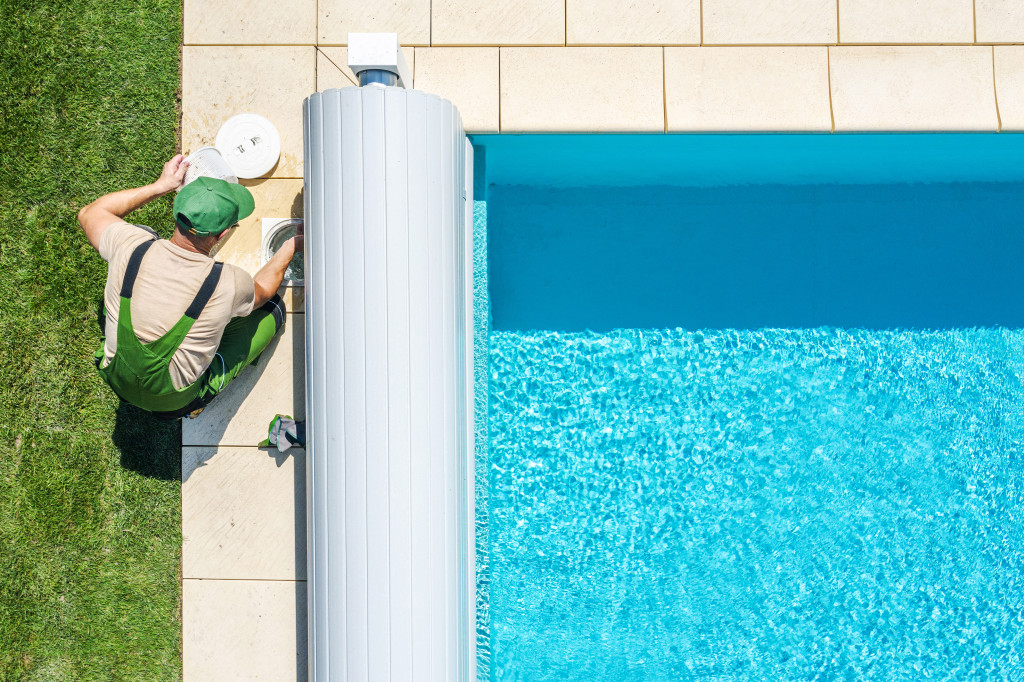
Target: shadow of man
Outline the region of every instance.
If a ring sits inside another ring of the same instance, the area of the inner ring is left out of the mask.
[[[180,421],[158,420],[148,413],[121,399],[116,412],[112,441],[121,453],[121,465],[144,476],[164,480],[181,480],[181,430]],[[101,298],[96,305],[96,319],[101,335],[105,333],[105,316],[104,303]]]
[[[121,465],[144,476],[166,480],[181,480],[181,427],[180,420],[161,420],[127,402],[122,400],[117,410],[112,439],[121,452]]]

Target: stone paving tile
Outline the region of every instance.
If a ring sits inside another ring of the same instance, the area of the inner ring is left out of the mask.
[[[317,0],[291,0],[284,2],[277,0],[245,0],[230,2],[211,2],[207,0],[184,0],[184,44],[189,45],[207,44],[256,45],[314,45],[316,37],[316,10]]]
[[[831,131],[831,120],[828,87],[828,47],[763,47],[665,48],[666,105],[669,131]]]
[[[663,68],[661,48],[647,47],[617,48],[575,47],[571,48],[501,48],[500,63],[501,127],[503,132],[578,131],[610,132],[615,131],[664,131]]]
[[[431,46],[481,45],[565,45],[565,0],[432,0],[432,10]]]
[[[316,90],[320,92],[330,89],[349,87],[357,85],[352,73],[345,65],[345,58],[346,48],[332,47],[320,47],[317,52]],[[339,55],[339,51],[345,52]]]
[[[302,178],[302,100],[315,90],[315,47],[247,46],[184,46],[182,57],[182,148],[187,152],[212,144],[222,123],[233,115],[251,111],[267,118],[277,127],[282,139],[282,149],[280,161],[271,173],[272,177]]]
[[[285,329],[268,347],[255,366],[245,368],[197,418],[182,420],[182,446],[254,446],[266,437],[267,427],[275,414],[288,414],[297,419],[305,419],[304,371],[305,349],[305,319],[302,313],[288,314]]]
[[[183,678],[190,681],[261,680],[281,682],[307,679],[307,606],[306,585],[303,581],[198,580],[186,579],[182,581],[182,626]]]
[[[701,33],[701,0],[631,0],[625,3],[614,0],[566,0],[566,40],[569,45],[675,45],[683,44],[699,45]]]
[[[984,46],[949,46],[945,47],[919,46],[891,46],[887,47],[830,47],[831,90],[836,131],[968,130],[994,131],[998,128],[993,89],[992,49]]]
[[[396,32],[403,45],[426,46],[431,45],[431,0],[389,0],[385,2],[354,2],[350,0],[318,0],[318,45],[347,45],[349,32]]]
[[[1024,131],[1024,46],[995,46],[994,51],[995,73],[999,112],[1003,131]]]
[[[466,133],[487,132],[497,132],[499,128],[499,53],[499,47],[484,48],[416,48],[417,69],[415,79],[416,89],[436,94],[453,102],[461,114]]]
[[[842,0],[839,4],[839,19],[840,41],[844,43],[972,43],[974,39],[974,13],[973,0],[928,0],[927,4],[916,0]]]
[[[837,41],[836,0],[703,0],[703,43],[710,44],[831,44]]]
[[[977,26],[977,41],[982,42],[1011,43],[1024,43],[1024,3],[1020,0],[975,0],[975,11]]]
[[[298,447],[281,454],[274,448],[202,448],[184,447],[182,454],[182,576],[188,578],[302,580],[306,579],[305,466],[305,451]]]
[[[339,88],[357,85],[358,81],[356,76],[348,66],[347,47],[339,47],[326,46],[318,48],[317,77],[316,91],[322,91],[333,88]],[[408,65],[410,73],[415,74],[415,52],[417,48],[410,46],[403,46],[402,51]],[[410,89],[413,84],[406,84]]]

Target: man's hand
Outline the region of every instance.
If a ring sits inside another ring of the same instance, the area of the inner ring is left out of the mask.
[[[179,189],[182,185],[185,173],[189,165],[183,154],[177,154],[165,163],[161,174],[157,181],[153,183],[154,188],[162,194],[166,194],[172,191]]]

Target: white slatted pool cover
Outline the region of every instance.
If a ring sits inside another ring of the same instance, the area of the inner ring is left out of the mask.
[[[418,91],[370,85],[315,93],[304,101],[308,459],[307,479],[308,528],[309,664],[310,680],[473,680],[476,666],[475,631],[472,286],[472,152],[456,108],[446,100]]]

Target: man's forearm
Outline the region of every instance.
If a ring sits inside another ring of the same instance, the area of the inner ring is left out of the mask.
[[[123,219],[127,214],[148,202],[165,194],[166,190],[155,184],[119,191],[102,196],[80,210],[78,214],[78,220],[93,247],[99,250],[102,233],[105,229],[119,218]]]
[[[177,154],[166,163],[160,176],[155,182],[145,186],[119,191],[102,196],[81,209],[78,214],[78,220],[91,245],[99,251],[102,236],[108,226],[123,218],[129,213],[147,203],[182,186],[185,174],[189,165],[182,154]]]
[[[267,301],[275,294],[282,284],[286,270],[295,253],[294,240],[288,240],[256,274],[253,278],[254,279],[256,298],[254,307],[258,307]]]
[[[154,183],[145,186],[123,190],[105,195],[100,197],[87,206],[83,210],[94,208],[102,209],[122,218],[134,210],[155,199],[168,193]]]

